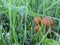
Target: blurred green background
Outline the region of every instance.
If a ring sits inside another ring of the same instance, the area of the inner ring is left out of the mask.
[[[0,0],[0,45],[60,45],[60,0]],[[46,29],[46,27],[42,25],[42,26],[39,27],[39,31],[37,32],[34,31],[34,25],[37,25],[31,20],[35,19],[33,18],[37,16],[39,16],[43,18],[45,17],[49,17],[49,18],[53,19],[54,23],[54,26],[50,27],[48,32],[44,33],[44,32]],[[47,36],[49,33],[50,35],[49,34],[50,37],[49,39]],[[50,32],[54,33],[54,34],[53,36]]]

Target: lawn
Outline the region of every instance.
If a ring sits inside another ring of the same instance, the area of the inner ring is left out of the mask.
[[[60,0],[0,0],[0,45],[60,45]]]

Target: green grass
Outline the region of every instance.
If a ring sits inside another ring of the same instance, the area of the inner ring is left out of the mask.
[[[54,45],[58,45],[59,44],[58,41],[59,43],[60,33],[59,35],[60,31],[59,33],[60,29],[60,0],[1,0],[0,3],[0,45],[15,45],[13,44],[18,45],[49,45],[47,44]],[[35,32],[33,28],[34,28],[34,25],[37,25],[32,21],[34,17],[36,17],[37,16],[41,16],[42,18],[47,17],[52,18],[54,22],[54,26],[50,27],[48,32],[46,33],[44,33],[46,29],[45,26],[41,25],[43,26],[38,26],[40,27],[38,32]],[[47,38],[47,36],[49,32],[53,32],[55,36],[54,38]],[[4,36],[1,35],[4,33]],[[6,26],[7,24],[7,28]]]

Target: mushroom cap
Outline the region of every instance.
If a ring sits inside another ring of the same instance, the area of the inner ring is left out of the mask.
[[[37,31],[39,30],[39,27],[38,26],[34,26],[34,30]]]
[[[52,26],[54,23],[52,19],[47,17],[45,17],[44,19],[43,17],[42,24],[46,25],[44,26],[50,26],[48,25]]]
[[[41,17],[38,16],[34,18],[33,21],[34,22],[37,24],[41,25]]]

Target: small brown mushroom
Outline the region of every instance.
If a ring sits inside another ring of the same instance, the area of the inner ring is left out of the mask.
[[[44,19],[43,17],[42,24],[44,24],[46,26],[50,26],[54,25],[54,23],[52,19],[47,17],[45,17]]]
[[[34,26],[34,30],[37,32],[39,29],[39,27],[38,26]]]
[[[38,16],[34,18],[33,21],[34,22],[37,24],[41,25],[41,17]]]
[[[44,19],[43,17],[42,24],[46,26],[46,33],[48,30],[49,26],[53,26],[54,24],[53,20],[51,18],[45,17]],[[52,31],[51,33],[52,37],[54,34]],[[48,34],[47,37],[50,37],[50,34]]]

